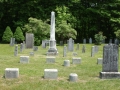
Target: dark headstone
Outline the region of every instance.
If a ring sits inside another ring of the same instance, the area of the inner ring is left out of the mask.
[[[119,53],[118,55],[119,49],[118,45],[112,44],[108,44],[110,45],[105,45],[103,48],[103,61],[102,68],[102,72],[100,72],[100,78],[104,79],[105,78],[120,78],[120,72],[118,72],[118,59]]]

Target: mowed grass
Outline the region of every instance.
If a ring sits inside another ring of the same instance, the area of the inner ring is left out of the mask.
[[[14,47],[9,46],[9,44],[0,44],[0,90],[120,90],[120,87],[119,82],[120,84],[120,79],[100,79],[99,76],[99,72],[103,71],[102,70],[102,65],[97,65],[97,58],[102,58],[103,54],[103,47],[104,45],[99,46],[99,50],[98,53],[96,53],[94,57],[91,57],[91,46],[92,48],[93,44],[86,44],[86,52],[84,53],[82,53],[82,48],[83,44],[80,44],[80,48],[79,50],[75,50],[77,45],[75,43],[74,48],[74,52],[78,52],[78,56],[76,57],[80,57],[83,59],[82,60],[81,64],[79,64],[73,65],[71,62],[71,64],[70,67],[64,67],[63,64],[64,60],[70,60],[72,63],[72,52],[67,52],[67,57],[63,57],[63,46],[57,46],[58,52],[59,52],[57,56],[54,64],[47,64],[46,61],[46,52],[47,52],[49,47],[47,45],[47,48],[42,48],[42,46],[39,46],[39,50],[34,52],[34,56],[30,56],[30,60],[29,64],[23,64],[19,63],[21,54],[22,55],[29,55],[29,53],[33,50],[31,49],[26,49],[22,51],[21,53],[19,48],[19,52],[18,56],[14,56]],[[15,79],[6,79],[3,77],[5,68],[19,68],[19,78]],[[56,80],[51,80],[45,79],[43,78],[44,74],[44,69],[51,69],[53,68],[58,69],[58,79]],[[69,82],[69,74],[72,73],[76,73],[78,76],[78,81],[76,82]],[[19,45],[18,45],[19,47],[21,46]]]

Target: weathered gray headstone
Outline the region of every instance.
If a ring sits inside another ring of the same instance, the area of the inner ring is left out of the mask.
[[[74,49],[74,41],[71,37],[68,42],[68,49],[69,51],[73,51]]]
[[[11,38],[10,41],[10,46],[14,46],[15,42],[15,38]]]
[[[69,81],[74,82],[76,82],[78,79],[78,75],[75,73],[71,73],[69,76]]]
[[[103,61],[102,68],[102,72],[100,72],[100,78],[104,79],[111,78],[120,78],[120,72],[118,72],[118,63],[119,49],[118,45],[112,44],[108,44],[110,45],[105,45],[103,48]]]
[[[85,53],[86,49],[84,44],[82,48],[82,53]]]
[[[51,63],[55,63],[55,57],[47,57],[46,59],[46,63],[51,64]]]
[[[42,40],[42,48],[46,48],[46,43],[47,41],[46,40]]]
[[[5,78],[7,79],[18,78],[19,76],[19,68],[6,68],[5,71]]]
[[[70,60],[64,60],[64,66],[69,67],[70,65]]]
[[[26,33],[26,48],[33,48],[34,44],[34,34],[30,33]]]
[[[33,49],[33,51],[38,51],[38,46],[34,46]]]
[[[24,46],[22,42],[20,45],[20,52],[23,52]]]
[[[66,57],[67,55],[67,48],[68,47],[64,46],[63,51],[63,57]]]
[[[89,44],[92,44],[92,38],[89,38]]]
[[[76,57],[72,58],[72,64],[80,64],[81,62],[81,57]]]
[[[101,64],[102,66],[103,62],[103,58],[98,58],[97,60],[97,64]]]
[[[25,63],[23,64],[28,63],[29,63],[29,56],[20,56],[20,63]]]
[[[30,53],[30,56],[34,56],[34,52],[32,50]]]
[[[86,44],[86,39],[84,37],[83,42],[83,44]]]
[[[117,38],[114,40],[114,44],[119,45],[119,40]]]
[[[96,53],[99,51],[99,47],[97,46],[94,47],[95,49],[94,48],[95,52]]]
[[[14,56],[17,56],[18,54],[18,45],[16,45],[14,51]]]
[[[57,79],[58,75],[58,70],[56,69],[44,69],[44,78],[47,79]]]
[[[91,51],[91,57],[93,57],[95,53],[95,46],[92,46]]]

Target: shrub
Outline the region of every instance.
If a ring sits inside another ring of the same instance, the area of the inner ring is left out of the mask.
[[[103,36],[103,32],[99,32],[98,34],[95,34],[94,38],[95,36],[95,44],[97,45],[101,45],[103,40],[106,39],[106,36]]]
[[[120,30],[116,30],[118,31],[114,32],[117,38],[120,40]]]
[[[17,27],[15,32],[14,35],[15,40],[19,43],[23,41],[25,38],[22,31],[20,27]]]
[[[3,34],[2,40],[3,42],[8,43],[10,42],[10,38],[13,37],[13,32],[12,32],[10,27],[8,26],[7,26]]]

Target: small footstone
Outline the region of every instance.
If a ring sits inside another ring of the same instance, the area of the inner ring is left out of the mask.
[[[44,72],[44,78],[47,79],[57,79],[58,74],[58,70],[56,69],[45,69]]]
[[[46,59],[46,63],[49,63],[47,64],[51,63],[55,63],[55,57],[47,57]]]
[[[68,66],[66,67],[70,66],[70,60],[64,60],[64,66]]]
[[[6,68],[5,71],[5,78],[9,79],[14,78],[18,78],[19,76],[19,68]]]
[[[74,57],[73,59],[72,57],[72,64],[80,64],[81,62],[81,57],[77,58],[78,57]]]
[[[76,82],[78,79],[78,75],[75,73],[71,73],[69,76],[69,81],[74,82]]]
[[[97,64],[101,64],[101,66],[103,62],[103,58],[98,58],[97,60]]]
[[[29,56],[20,56],[20,63],[29,63]]]

